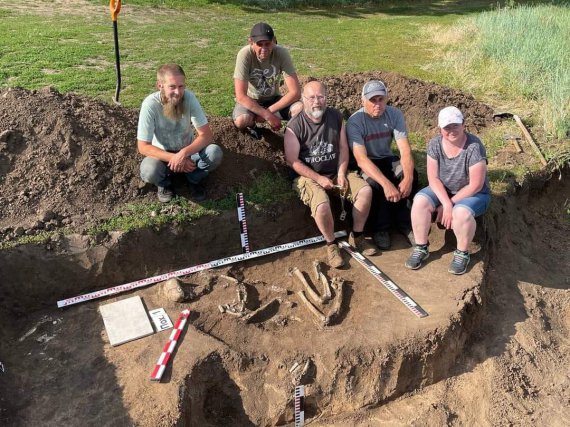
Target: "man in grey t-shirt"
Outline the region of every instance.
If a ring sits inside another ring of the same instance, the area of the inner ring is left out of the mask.
[[[177,174],[184,174],[190,187],[190,196],[195,202],[206,199],[205,191],[200,182],[221,163],[223,155],[221,148],[213,143],[213,136],[206,117],[195,95],[185,88],[185,73],[178,64],[163,64],[157,72],[157,86],[159,90],[146,97],[142,104],[139,116],[137,135],[137,145],[139,153],[145,156],[140,167],[140,175],[143,181],[158,186],[158,199],[162,202],[168,202],[173,198],[172,175]]]
[[[356,112],[348,119],[347,126],[348,142],[362,176],[373,188],[373,201],[367,225],[372,230],[375,243],[381,249],[389,249],[391,245],[389,231],[393,225],[413,243],[413,236],[410,217],[411,201],[417,189],[417,173],[415,169],[404,116],[397,108],[387,105],[388,91],[384,83],[377,80],[371,80],[364,85],[362,92],[362,108]],[[395,141],[401,157],[396,156],[392,151],[392,141]]]
[[[303,110],[288,123],[284,138],[284,146],[285,156],[288,164],[298,176],[293,183],[293,187],[305,205],[309,206],[313,217],[327,244],[327,257],[330,266],[338,268],[344,265],[334,234],[334,220],[327,192],[336,191],[353,203],[353,230],[349,236],[349,243],[365,255],[373,255],[377,252],[373,245],[366,240],[363,231],[369,210],[372,194],[371,187],[354,172],[348,173],[348,149],[345,128],[340,111],[326,106],[326,87],[318,81],[311,81],[306,84],[303,90]]]
[[[260,138],[259,130],[255,127],[256,123],[262,123],[267,122],[273,130],[280,130],[282,120],[288,120],[303,109],[300,99],[301,91],[299,81],[289,53],[285,47],[278,46],[272,27],[265,23],[259,23],[253,26],[248,40],[249,44],[241,49],[237,56],[234,74],[234,84],[236,103],[232,116],[237,129],[247,129],[255,138]],[[287,88],[287,93],[281,97],[279,88],[282,74]]]

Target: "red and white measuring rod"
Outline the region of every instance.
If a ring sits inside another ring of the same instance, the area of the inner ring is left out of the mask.
[[[321,235],[316,237],[310,238],[275,246],[216,260],[210,262],[148,278],[101,290],[58,301],[56,305],[60,308],[104,297],[132,290],[137,288],[146,286],[173,278],[188,275],[197,272],[259,257],[289,250],[325,241]],[[337,238],[346,236],[345,230],[334,233]]]
[[[165,345],[161,354],[151,374],[151,381],[160,381],[161,378],[165,370],[167,364],[177,344],[179,338],[185,326],[190,313],[191,312],[187,309],[181,312],[179,317],[175,324],[168,341]]]

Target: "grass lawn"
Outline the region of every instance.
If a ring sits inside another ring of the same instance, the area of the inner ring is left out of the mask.
[[[189,77],[189,86],[197,95],[208,114],[224,116],[230,114],[233,106],[233,71],[236,52],[245,44],[252,24],[261,21],[268,21],[274,27],[278,41],[290,49],[299,74],[317,76],[382,69],[398,72],[409,76],[436,81],[444,81],[441,71],[428,71],[426,67],[433,59],[434,46],[422,30],[433,24],[449,26],[461,16],[491,7],[492,2],[409,2],[403,6],[352,7],[271,12],[233,5],[207,4],[203,1],[174,2],[183,8],[171,9],[126,3],[122,7],[118,22],[123,87],[119,99],[125,106],[138,107],[141,101],[154,87],[154,73],[160,63],[177,62],[183,65]],[[0,5],[0,81],[2,86],[19,86],[32,89],[52,85],[61,92],[71,91],[108,100],[114,96],[116,81],[112,23],[107,2],[73,0],[70,6],[59,4],[52,9],[47,1],[19,1],[5,0]],[[157,3],[151,0],[140,0],[135,3]]]

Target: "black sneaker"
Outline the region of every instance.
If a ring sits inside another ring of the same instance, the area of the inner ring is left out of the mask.
[[[468,265],[470,261],[470,254],[466,251],[455,250],[453,254],[453,258],[448,270],[448,272],[456,275],[460,275],[465,273]]]
[[[171,201],[174,196],[174,192],[171,186],[167,186],[163,187],[162,186],[158,186],[158,193],[157,191],[158,200],[163,203],[167,203],[167,202]]]
[[[416,245],[413,249],[411,254],[405,263],[405,265],[407,268],[415,270],[421,267],[423,261],[429,257],[429,251],[427,245]]]
[[[190,195],[190,199],[196,202],[200,202],[205,200],[207,196],[206,191],[202,185],[189,183]]]
[[[382,250],[386,250],[390,248],[391,246],[391,241],[389,232],[385,231],[382,231],[374,233],[373,238],[374,241],[378,248]]]
[[[256,126],[252,126],[254,127],[247,127],[246,129],[247,133],[253,137],[255,139],[260,140],[262,136],[261,133],[260,129]]]

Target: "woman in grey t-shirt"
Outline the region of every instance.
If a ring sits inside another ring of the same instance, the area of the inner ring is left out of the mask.
[[[486,212],[490,202],[490,194],[487,176],[487,161],[485,149],[479,138],[465,131],[464,119],[460,110],[455,107],[446,107],[439,112],[438,123],[441,134],[430,141],[427,148],[427,171],[429,186],[423,189],[415,196],[411,212],[412,224],[416,245],[405,264],[407,268],[418,269],[429,255],[428,244],[428,235],[433,217],[447,229],[452,229],[457,239],[457,247],[448,271],[454,274],[463,274],[467,269],[470,259],[468,247],[474,236],[476,228],[475,218]]]

